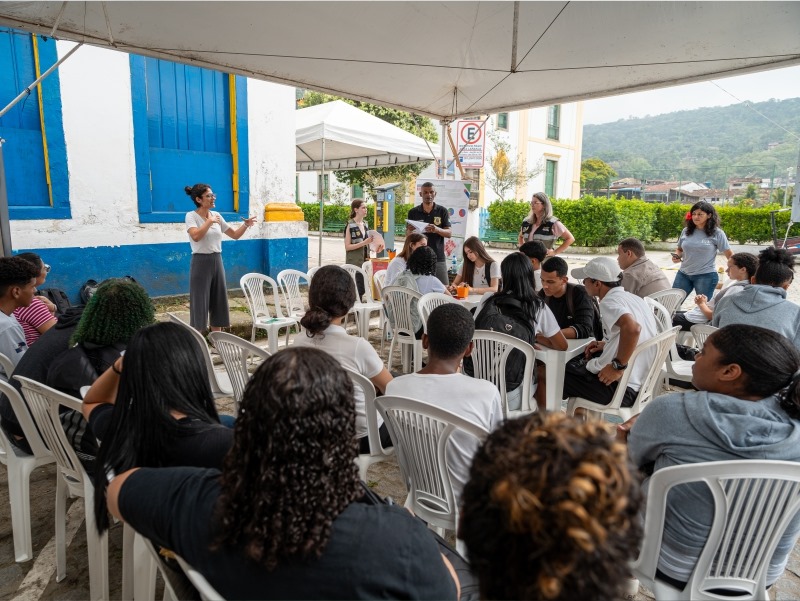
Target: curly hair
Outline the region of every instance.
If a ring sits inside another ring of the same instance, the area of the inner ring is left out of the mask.
[[[685,221],[685,226],[687,230],[687,234],[690,235],[694,232],[697,226],[694,223],[691,216],[696,210],[701,210],[709,215],[703,231],[710,237],[720,225],[720,218],[714,206],[708,202],[704,201],[699,201],[692,206]]]
[[[427,338],[429,355],[435,356],[442,359],[449,359],[463,356],[473,338],[475,329],[473,316],[464,306],[454,303],[446,303],[432,310],[427,323]]]
[[[4,296],[10,287],[15,286],[24,286],[29,284],[32,280],[37,278],[40,272],[40,267],[35,266],[30,262],[23,258],[15,257],[4,257],[0,258],[0,296]]]
[[[744,252],[733,254],[730,258],[736,267],[746,269],[748,279],[753,277],[758,269],[759,262],[759,258],[751,253]]]
[[[247,558],[272,570],[282,561],[320,556],[330,537],[333,521],[347,506],[361,495],[358,469],[354,461],[357,454],[353,386],[346,372],[332,356],[318,349],[289,347],[265,360],[252,377],[245,390],[235,428],[233,446],[226,458],[221,477],[221,494],[216,506],[220,534],[213,547],[241,547]]]
[[[128,278],[104,280],[86,306],[77,327],[70,340],[70,344],[83,343],[87,342],[102,346],[128,342],[139,329],[155,322],[155,313],[153,303],[142,286]]]
[[[309,308],[300,320],[302,327],[306,329],[307,336],[312,337],[325,331],[330,324],[332,319],[344,316],[352,309],[356,300],[356,291],[354,282],[349,273],[337,265],[328,265],[320,268],[314,275],[309,286]]]
[[[425,246],[420,246],[412,253],[407,262],[407,268],[413,275],[435,275],[437,259],[435,251],[431,247]]]
[[[756,284],[780,287],[787,283],[792,281],[794,277],[794,258],[789,251],[785,249],[765,248],[758,254],[758,266],[755,272],[755,282]]]
[[[560,413],[538,414],[507,421],[490,435],[474,457],[469,480],[463,491],[460,535],[466,544],[472,568],[478,577],[482,599],[568,599],[597,600],[621,597],[623,582],[629,574],[628,562],[636,556],[642,533],[638,513],[642,500],[636,470],[629,462],[625,445],[615,442],[602,424],[579,422]]]

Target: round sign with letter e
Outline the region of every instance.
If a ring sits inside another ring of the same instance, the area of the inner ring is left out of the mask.
[[[457,143],[459,159],[463,167],[468,168],[482,168],[484,164],[485,140],[485,122],[472,120],[463,120],[457,122]]]

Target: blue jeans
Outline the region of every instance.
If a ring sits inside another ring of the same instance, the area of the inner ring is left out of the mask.
[[[699,294],[705,295],[708,300],[712,298],[717,284],[719,280],[719,276],[717,272],[712,272],[690,276],[679,270],[677,273],[672,287],[684,290],[689,296],[693,289]]]

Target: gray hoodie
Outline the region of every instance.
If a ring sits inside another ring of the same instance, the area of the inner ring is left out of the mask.
[[[800,349],[800,306],[786,299],[786,293],[785,289],[756,284],[747,286],[739,293],[732,296],[728,295],[719,301],[714,310],[712,325],[716,327],[722,327],[732,324],[748,324],[763,327],[779,333],[787,337],[796,347]]]
[[[658,397],[648,404],[631,430],[628,441],[629,454],[633,462],[640,468],[654,463],[654,471],[674,465],[713,461],[748,459],[800,461],[800,421],[790,418],[779,405],[777,397],[771,397],[758,401],[747,401],[720,394],[701,391],[689,391]],[[713,516],[713,500],[705,484],[680,485],[669,493],[662,549],[658,567],[664,573],[680,581],[687,581],[704,544]],[[771,584],[781,576],[800,530],[800,514],[794,518],[775,551],[767,573],[767,583]],[[644,481],[645,492],[648,480]]]

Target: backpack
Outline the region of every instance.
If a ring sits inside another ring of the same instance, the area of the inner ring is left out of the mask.
[[[109,280],[117,279],[128,280],[135,283],[139,283],[130,275],[126,275],[119,278],[108,278],[100,283],[93,279],[89,279],[81,286],[79,294],[83,304],[87,304],[92,297],[96,292],[98,287]]]
[[[593,326],[593,335],[596,340],[601,341],[604,339],[604,330],[599,305],[596,297],[590,296],[594,313]],[[567,283],[566,301],[568,312],[573,317],[575,313],[575,299],[574,299],[576,284],[571,283]],[[542,291],[541,295],[546,304],[549,304],[549,298]]]
[[[487,330],[507,334],[533,345],[536,340],[536,333],[534,328],[522,311],[522,303],[510,297],[500,294],[487,299],[475,320],[475,330]],[[506,391],[512,391],[519,387],[524,379],[525,361],[525,356],[521,351],[513,350],[508,357],[506,364]],[[467,375],[474,376],[474,370],[471,357],[464,357],[463,370]],[[536,373],[534,369],[532,385],[536,384]]]
[[[38,290],[38,294],[46,298],[54,304],[56,308],[55,312],[57,316],[63,315],[72,305],[67,295],[64,290],[57,288],[46,288]]]

